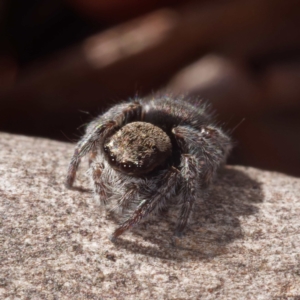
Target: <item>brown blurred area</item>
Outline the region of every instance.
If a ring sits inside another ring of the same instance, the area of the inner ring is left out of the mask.
[[[300,176],[300,2],[295,0],[274,0],[190,1],[84,0],[17,0],[0,2],[0,130],[20,134],[48,137],[61,140],[76,141],[83,131],[82,125],[111,105],[136,95],[143,96],[161,89],[200,96],[211,101],[216,111],[218,120],[233,136],[236,146],[228,162],[283,172]]]

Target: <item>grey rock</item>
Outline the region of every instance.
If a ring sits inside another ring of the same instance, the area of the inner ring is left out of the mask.
[[[227,166],[218,176],[206,200],[195,207],[194,216],[185,235],[181,239],[172,237],[174,226],[173,216],[176,211],[148,220],[124,235],[114,244],[107,238],[116,226],[112,218],[93,202],[93,198],[85,172],[88,162],[83,162],[74,190],[67,190],[64,186],[66,171],[73,149],[73,145],[49,140],[0,133],[0,299],[217,299],[265,299],[300,296],[300,179],[273,172],[268,172],[252,168]]]

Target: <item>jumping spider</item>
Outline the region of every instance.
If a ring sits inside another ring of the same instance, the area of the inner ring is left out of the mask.
[[[111,239],[113,240],[139,222],[145,217],[157,211],[167,208],[170,203],[178,203],[180,211],[175,233],[180,236],[186,226],[195,201],[203,199],[205,189],[209,186],[218,167],[225,162],[231,147],[230,138],[219,128],[214,125],[206,105],[200,100],[188,100],[184,96],[174,97],[166,95],[162,96],[156,96],[150,99],[136,99],[130,102],[115,105],[110,110],[94,119],[88,126],[85,134],[77,144],[69,166],[66,183],[67,188],[72,187],[81,158],[89,153],[89,172],[93,187],[95,196],[99,202],[107,207],[112,205],[120,210],[123,215],[127,212],[126,220],[113,232]]]

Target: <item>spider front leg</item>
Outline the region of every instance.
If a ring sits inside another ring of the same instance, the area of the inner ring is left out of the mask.
[[[181,194],[185,196],[184,200],[182,201],[178,225],[176,228],[176,234],[180,236],[186,226],[195,201],[197,197],[200,197],[200,190],[207,188],[210,184],[218,167],[224,162],[231,148],[230,139],[219,129],[215,128],[212,126],[203,126],[200,131],[190,126],[179,126],[172,129],[172,131],[182,152],[180,169],[181,169],[182,182]]]
[[[96,149],[97,145],[103,143],[106,137],[113,133],[115,129],[116,129],[133,120],[140,118],[141,112],[141,106],[139,102],[135,102],[127,104],[121,104],[116,106],[111,109],[105,114],[93,120],[87,128],[86,132],[82,139],[78,143],[75,148],[75,150],[70,162],[68,170],[66,182],[65,184],[67,188],[72,188],[76,175],[76,173],[82,157],[89,153],[95,153],[98,151]]]
[[[171,169],[167,169],[160,180],[161,186],[157,189],[153,189],[146,192],[144,196],[145,197],[139,204],[136,209],[130,217],[115,230],[110,239],[114,242],[116,238],[122,234],[127,230],[131,228],[138,223],[144,218],[155,210],[159,208],[164,206],[167,201],[176,195],[176,188],[178,184],[179,171],[173,167],[169,168]]]
[[[110,132],[114,129],[116,125],[115,121],[111,120],[105,123],[101,123],[97,126],[94,127],[92,131],[87,130],[87,132],[79,142],[76,146],[68,169],[66,182],[65,184],[67,188],[72,188],[81,159],[83,157],[88,153],[92,152],[92,154],[96,152],[95,148],[99,138],[106,136]]]

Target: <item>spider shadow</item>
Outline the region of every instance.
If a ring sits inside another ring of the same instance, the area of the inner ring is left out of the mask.
[[[91,193],[93,193],[92,189],[88,188],[85,188],[81,186],[73,186],[67,189],[74,191],[77,191],[81,193],[93,194]]]
[[[195,204],[192,219],[182,238],[176,238],[173,234],[176,223],[177,212],[170,209],[168,213],[147,221],[141,224],[132,230],[133,237],[129,241],[124,235],[115,242],[116,246],[123,248],[134,253],[170,260],[198,259],[210,259],[216,256],[226,253],[226,246],[235,240],[243,238],[243,232],[239,218],[256,214],[259,209],[255,204],[262,202],[264,198],[260,183],[249,177],[245,172],[228,167],[220,172],[218,177],[211,188],[207,197],[204,202]]]

